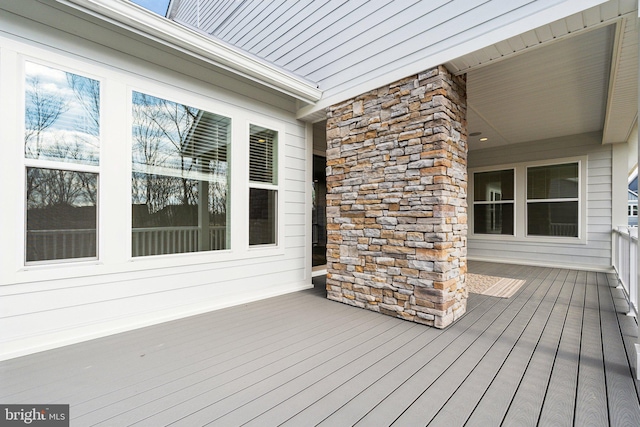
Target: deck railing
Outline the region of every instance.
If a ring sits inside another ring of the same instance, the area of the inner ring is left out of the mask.
[[[96,229],[64,229],[62,230],[28,230],[27,235],[27,245],[28,261],[36,261],[96,257]],[[196,226],[190,227],[168,227],[134,228],[132,234],[132,256],[140,256],[192,252],[199,251],[198,234],[200,229]],[[206,250],[218,250],[226,248],[226,226],[211,226],[209,230],[209,244]]]
[[[28,230],[26,235],[27,255],[27,261],[37,261],[96,257],[97,248],[96,245],[96,228],[92,229],[74,229],[52,230]]]
[[[132,235],[132,257],[141,256],[178,253],[195,252],[199,250],[199,228],[196,226],[186,226],[184,227],[164,227],[134,228]],[[207,250],[218,250],[226,248],[226,226],[213,226],[209,228],[209,245]]]
[[[630,308],[629,315],[637,316],[638,310],[638,272],[637,268],[638,250],[638,227],[625,227],[623,226],[613,230],[613,236],[615,251],[615,255],[613,260],[613,264],[618,276],[620,287],[622,287],[628,300]]]

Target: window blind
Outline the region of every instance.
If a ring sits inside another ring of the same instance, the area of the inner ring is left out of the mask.
[[[250,181],[260,183],[264,183],[277,184],[277,177],[276,170],[277,164],[276,160],[277,152],[277,132],[272,130],[253,125],[251,125],[250,132],[250,156],[249,160],[250,172]]]

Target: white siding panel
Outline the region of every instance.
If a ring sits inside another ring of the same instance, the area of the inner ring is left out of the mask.
[[[305,180],[311,142],[307,140],[306,125],[295,118],[296,100],[188,59],[178,52],[171,52],[105,26],[98,26],[37,2],[39,9],[28,19],[3,10],[0,16],[0,46],[3,61],[14,61],[6,66],[19,71],[22,54],[81,71],[87,67],[104,81],[104,87],[108,88],[109,116],[104,118],[105,126],[120,127],[128,122],[128,90],[134,88],[166,93],[167,97],[194,101],[232,118],[233,132],[232,202],[236,209],[232,221],[232,237],[248,233],[242,228],[248,191],[245,165],[240,162],[246,152],[244,136],[250,123],[272,125],[281,131],[283,145],[281,194],[284,211],[280,246],[250,248],[243,238],[230,250],[131,259],[128,253],[113,253],[114,245],[101,247],[107,254],[97,262],[73,263],[24,267],[19,259],[4,261],[0,295],[0,359],[16,356],[293,291],[309,287],[306,231],[310,228],[307,211],[310,189]],[[119,223],[111,218],[112,212],[131,212],[129,180],[111,178],[129,167],[131,155],[126,149],[123,153],[111,153],[109,159],[123,162],[112,169],[103,165],[100,178],[101,191],[115,196],[101,212],[110,218],[101,218],[101,233],[114,232],[123,239],[103,239],[126,241],[130,233],[127,220]],[[21,195],[16,192],[7,200],[4,229],[23,229],[19,219],[24,205]],[[11,151],[14,164],[22,164],[22,138],[16,138],[20,121],[0,129],[0,140],[13,142],[17,148]],[[1,253],[15,253],[23,238],[22,231],[3,235]],[[3,180],[21,181],[23,169],[14,177],[15,168],[0,170]],[[14,109],[19,100],[2,97],[2,112],[9,106]],[[131,130],[111,134],[126,140]],[[110,40],[111,49],[90,39]],[[0,79],[7,79],[9,74],[3,73]]]
[[[286,179],[292,180],[295,181],[302,181],[302,182],[306,181],[306,177],[305,172],[304,170],[300,170],[288,168],[286,171]]]
[[[506,239],[486,238],[470,235],[468,239],[468,257],[474,259],[504,259],[517,262],[572,266],[580,266],[598,269],[609,269],[611,265],[611,232],[612,228],[611,205],[611,163],[612,156],[611,147],[601,145],[601,133],[596,132],[550,140],[529,142],[506,147],[469,151],[469,168],[498,166],[516,163],[562,159],[577,156],[587,156],[587,212],[586,216],[587,228],[586,244],[580,244],[564,242],[529,242],[525,239]]]

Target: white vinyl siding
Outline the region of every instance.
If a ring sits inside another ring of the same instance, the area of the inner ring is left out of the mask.
[[[311,227],[309,219],[311,188],[305,184],[312,151],[306,125],[295,118],[296,100],[203,63],[187,61],[179,54],[127,37],[127,33],[104,28],[39,2],[35,17],[60,26],[60,30],[8,13],[0,14],[0,86],[2,93],[0,108],[6,121],[0,129],[0,140],[9,142],[0,163],[2,178],[17,185],[2,188],[3,207],[8,213],[0,224],[2,243],[0,295],[0,359],[8,358],[306,288],[310,286],[310,259],[307,255],[307,230]],[[100,186],[98,259],[54,265],[24,265],[24,137],[21,132],[23,113],[15,107],[22,98],[20,81],[25,79],[19,65],[34,58],[58,68],[71,70],[83,75],[100,77],[103,100],[100,169]],[[230,185],[232,217],[229,250],[133,257],[131,248],[132,100],[133,91],[179,101],[231,119],[231,174]],[[280,204],[279,239],[277,246],[249,247],[249,184],[249,123],[259,124],[278,131],[279,156],[278,183]],[[113,50],[89,40],[96,37],[113,42]]]
[[[525,236],[525,230],[520,226],[520,238],[498,239],[470,234],[468,241],[468,255],[470,259],[502,260],[513,262],[534,263],[552,265],[578,266],[605,269],[611,266],[612,201],[611,197],[612,167],[612,153],[611,146],[601,144],[601,133],[596,132],[555,139],[473,151],[469,153],[469,169],[491,169],[503,164],[541,165],[559,163],[565,163],[567,159],[585,159],[582,168],[585,172],[584,181],[584,196],[581,196],[581,222],[584,232],[580,238]],[[520,179],[525,180],[526,176],[522,173]]]

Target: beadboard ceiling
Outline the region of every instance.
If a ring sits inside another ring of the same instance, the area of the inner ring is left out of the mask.
[[[467,75],[468,105],[467,116],[470,148],[474,149],[550,138],[603,130],[615,26],[607,26],[485,67],[469,70]],[[479,138],[488,138],[487,142],[481,142]]]
[[[629,136],[637,120],[638,80],[638,33],[636,12],[630,11],[631,5],[611,2],[606,4],[535,29],[447,63],[447,67],[456,74],[467,73],[468,107],[469,149],[479,149],[595,131],[603,131],[603,143],[625,142]],[[479,138],[488,138],[484,143]]]

